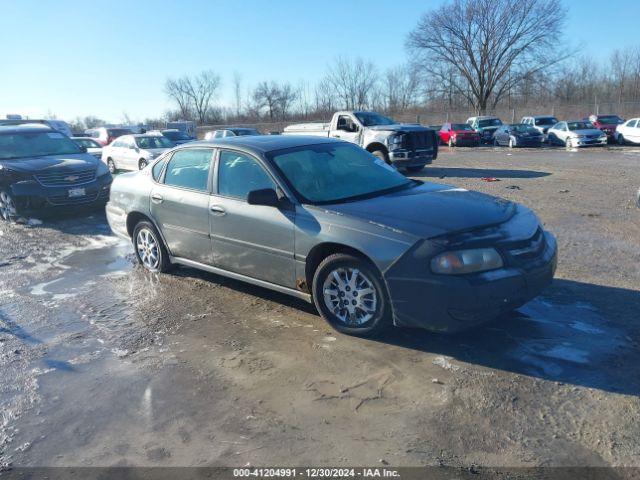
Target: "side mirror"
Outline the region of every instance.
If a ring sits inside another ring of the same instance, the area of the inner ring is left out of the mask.
[[[247,198],[247,203],[251,205],[259,205],[275,207],[280,207],[281,201],[278,195],[275,190],[271,188],[255,190],[249,192]]]

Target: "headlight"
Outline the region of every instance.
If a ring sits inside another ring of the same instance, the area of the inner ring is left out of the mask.
[[[387,143],[390,148],[391,149],[400,147],[402,145],[404,138],[404,134],[396,134],[391,136],[387,138]]]
[[[107,166],[104,162],[100,161],[99,160],[96,173],[96,177],[100,177],[109,173],[108,167]]]
[[[434,257],[431,261],[431,269],[434,273],[441,274],[450,274],[452,275],[479,272],[500,268],[504,265],[500,255],[494,248],[481,248],[444,252]]]

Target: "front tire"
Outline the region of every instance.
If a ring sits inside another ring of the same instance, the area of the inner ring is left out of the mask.
[[[619,134],[618,137],[617,141],[619,145],[624,146],[626,143],[626,141],[623,134]]]
[[[513,149],[516,145],[515,141],[513,137],[511,137],[509,138],[509,142],[508,144],[509,148]]]
[[[0,219],[9,222],[14,220],[18,216],[18,212],[16,207],[16,203],[11,194],[6,190],[2,190],[0,193]]]
[[[148,221],[141,221],[135,226],[132,239],[136,256],[140,264],[147,270],[156,273],[163,273],[169,271],[171,267],[168,253],[160,235],[154,225]]]
[[[391,307],[386,288],[380,274],[375,267],[363,259],[352,255],[339,253],[331,255],[324,259],[315,271],[312,285],[313,299],[316,307],[320,314],[333,328],[342,333],[363,337],[377,336],[387,329],[392,323]]]
[[[385,151],[381,150],[375,150],[371,152],[371,153],[379,159],[385,162],[385,163],[389,164],[391,163],[388,155]]]
[[[143,170],[148,164],[147,160],[143,158],[141,158],[138,163],[138,166],[139,170]]]

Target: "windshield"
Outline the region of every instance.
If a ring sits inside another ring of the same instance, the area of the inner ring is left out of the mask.
[[[541,118],[535,119],[535,125],[543,126],[548,125],[554,125],[558,123],[558,120],[554,117],[545,117]]]
[[[133,133],[129,130],[125,129],[107,129],[107,135],[110,137],[115,138],[124,135]]]
[[[494,119],[489,119],[479,120],[478,124],[480,128],[484,128],[494,126],[498,126],[502,125],[502,124],[501,120],[497,118],[492,118]]]
[[[167,138],[172,141],[185,140],[191,140],[191,137],[180,131],[165,131],[161,133]]]
[[[451,127],[452,130],[457,131],[473,131],[472,127],[470,125],[466,124],[452,124]]]
[[[590,122],[586,122],[580,121],[578,122],[568,122],[568,127],[570,131],[578,130],[593,129],[594,127]]]
[[[237,136],[244,136],[259,135],[258,131],[254,129],[233,129],[235,130],[230,130]]]
[[[408,179],[393,168],[357,146],[348,144],[320,144],[299,147],[272,152],[268,156],[281,171],[290,185],[306,203],[325,204],[376,196],[398,189],[407,188],[418,183]]]
[[[92,148],[101,148],[102,146],[94,140],[86,138],[80,138],[78,139],[72,139],[77,145],[81,147]]]
[[[599,116],[598,118],[598,122],[605,125],[615,125],[622,124],[623,120],[619,117],[615,115],[612,115],[608,116]]]
[[[356,112],[355,115],[360,122],[364,126],[389,125],[397,124],[393,119],[386,117],[374,112]]]
[[[159,136],[138,137],[135,139],[137,147],[145,149],[170,148],[174,146],[174,145],[170,140],[163,136],[157,135]]]
[[[0,134],[0,160],[24,158],[40,156],[71,154],[78,154],[82,152],[76,143],[61,133],[57,132],[19,132],[19,133]]]
[[[529,125],[523,124],[517,124],[511,126],[512,130],[519,133],[533,133],[537,134],[538,132],[537,130]]]

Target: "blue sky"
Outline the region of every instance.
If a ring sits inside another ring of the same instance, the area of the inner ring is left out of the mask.
[[[407,59],[404,44],[406,35],[415,25],[421,13],[443,3],[439,0],[325,0],[321,1],[287,0],[147,0],[57,1],[35,0],[0,0],[0,117],[8,113],[20,113],[36,117],[51,112],[64,119],[93,115],[115,122],[121,120],[124,111],[134,120],[158,116],[170,106],[162,90],[166,77],[193,74],[205,69],[213,69],[223,77],[222,103],[232,103],[231,82],[234,70],[241,73],[245,89],[263,79],[314,82],[321,77],[327,65],[338,56],[361,57],[372,61],[381,69],[400,64]],[[583,45],[585,53],[596,58],[606,58],[613,48],[640,44],[637,15],[623,13],[637,11],[637,0],[565,0],[570,12],[566,35],[574,43]]]

